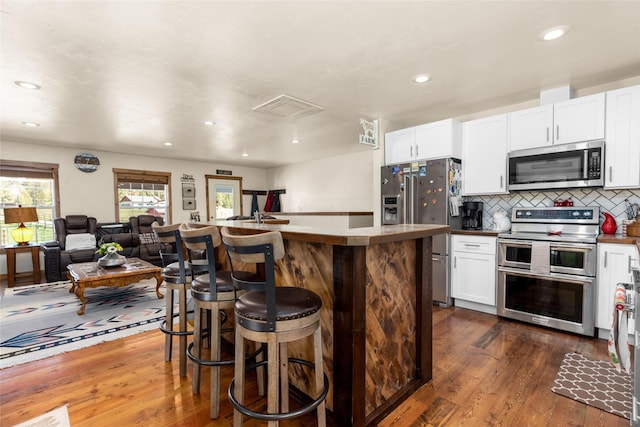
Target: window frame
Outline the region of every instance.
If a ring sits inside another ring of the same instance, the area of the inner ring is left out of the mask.
[[[24,161],[0,159],[0,176],[12,178],[24,178],[49,179],[53,179],[53,195],[52,199],[53,207],[53,211],[52,226],[55,218],[60,217],[59,164],[55,163]],[[55,240],[55,229],[52,236]],[[38,243],[45,243],[43,241]]]
[[[152,184],[162,184],[167,185],[167,203],[165,223],[170,225],[172,216],[172,197],[171,176],[170,172],[153,171],[128,169],[113,168],[114,186],[114,203],[115,221],[120,223],[120,202],[118,196],[118,184],[122,182],[130,182]]]

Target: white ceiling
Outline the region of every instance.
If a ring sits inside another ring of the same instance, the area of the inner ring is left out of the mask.
[[[268,167],[370,149],[358,143],[359,119],[381,118],[395,129],[536,99],[541,90],[567,85],[577,90],[640,75],[640,1],[325,1],[257,2],[235,1],[1,1],[1,140],[75,147],[78,151],[97,150]],[[252,110],[282,93],[321,106],[325,110],[295,121]],[[566,24],[572,28],[566,38],[544,44],[536,39],[543,29]],[[419,87],[410,78],[419,73],[430,73],[434,80]],[[41,84],[42,90],[24,90],[13,83],[18,79]],[[34,129],[23,125],[27,121],[41,124]],[[216,126],[203,126],[205,119],[216,121]],[[301,144],[290,144],[293,137],[300,138]]]

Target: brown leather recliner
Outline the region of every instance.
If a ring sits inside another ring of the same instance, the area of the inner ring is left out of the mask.
[[[65,218],[54,218],[55,241],[48,242],[43,245],[45,268],[45,274],[47,282],[67,280],[67,266],[72,263],[77,263],[94,261],[97,257],[96,250],[97,249],[96,242],[93,247],[74,248],[67,246],[67,236],[72,235],[93,235],[95,239],[97,231],[97,222],[96,218],[83,215],[67,215]]]
[[[162,265],[161,255],[160,255],[162,245],[167,247],[162,250],[166,252],[171,251],[171,246],[164,243],[160,243],[152,228],[152,224],[156,222],[160,225],[164,225],[163,218],[151,215],[140,215],[129,218],[131,233],[133,234],[137,234],[140,242],[139,251],[139,257],[144,260],[153,264],[160,266]]]

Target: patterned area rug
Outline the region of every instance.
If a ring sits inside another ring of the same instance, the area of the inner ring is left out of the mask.
[[[53,355],[132,335],[140,332],[157,328],[165,313],[165,300],[157,298],[155,291],[156,279],[149,279],[120,288],[102,287],[84,290],[87,303],[85,314],[81,316],[76,313],[81,304],[79,298],[74,294],[69,292],[71,282],[60,282],[3,289],[5,294],[0,296],[0,369],[18,364],[40,359]]]
[[[633,377],[616,371],[612,364],[606,361],[593,361],[577,353],[567,353],[562,362],[551,390],[558,394],[628,419],[631,417],[633,389]]]

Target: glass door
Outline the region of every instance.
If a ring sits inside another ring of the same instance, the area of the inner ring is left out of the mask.
[[[235,216],[242,215],[242,177],[237,177],[214,175],[206,175],[207,189],[207,216],[208,220],[223,220]]]

